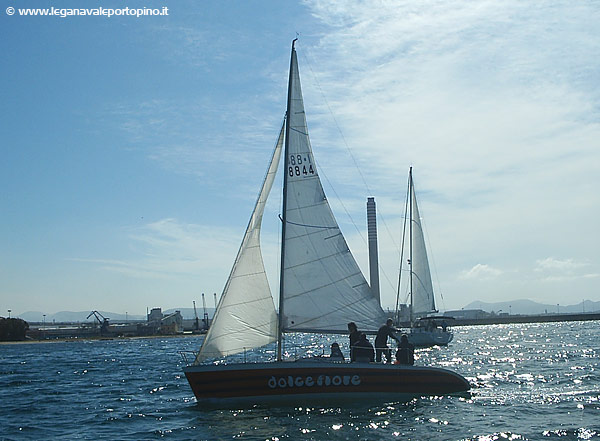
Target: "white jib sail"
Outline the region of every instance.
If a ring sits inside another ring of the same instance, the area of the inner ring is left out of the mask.
[[[308,135],[296,55],[293,49],[290,75],[291,91],[288,115],[290,127],[286,162],[287,192],[284,258],[284,270],[282,331],[313,331],[326,330],[343,331],[347,329],[347,323],[353,321],[362,329],[377,329],[384,319],[384,314],[350,251],[327,201],[319,178]]]
[[[412,281],[412,311],[415,316],[423,316],[436,310],[435,305],[433,289],[423,231],[414,188],[414,184],[411,175],[410,186],[411,184],[412,224]]]
[[[280,159],[284,136],[284,128],[282,127],[270,164],[245,234],[210,327],[202,346],[196,358],[196,364],[208,359],[235,354],[276,341],[277,337],[277,315],[264,267],[260,245],[260,235],[262,219],[266,202],[274,181]]]

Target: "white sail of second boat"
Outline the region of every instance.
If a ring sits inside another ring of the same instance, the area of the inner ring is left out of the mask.
[[[411,166],[409,173],[409,198],[408,202],[410,207],[410,256],[409,260],[410,276],[409,284],[411,303],[410,315],[411,323],[411,328],[408,335],[409,342],[416,346],[447,345],[453,338],[453,334],[448,329],[448,321],[453,318],[437,317],[430,315],[439,311],[436,310],[434,293],[421,219],[417,203]]]
[[[412,177],[412,168],[409,179],[411,199],[411,240],[412,250],[411,254],[412,292],[412,313],[414,317],[423,316],[436,311],[432,281],[421,220],[414,188],[414,183]]]

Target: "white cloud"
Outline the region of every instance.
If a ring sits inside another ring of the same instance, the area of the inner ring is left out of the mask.
[[[536,266],[535,271],[538,273],[542,273],[541,281],[547,283],[572,281],[580,279],[583,280],[591,280],[600,277],[600,274],[596,273],[585,273],[581,270],[592,265],[588,262],[578,262],[571,258],[562,260],[549,257],[548,258],[536,261]]]
[[[387,221],[379,223],[381,264],[389,275],[380,281],[390,304],[394,303],[407,168],[413,164],[417,192],[439,280],[454,308],[476,300],[494,301],[505,295],[542,298],[562,303],[565,291],[540,282],[578,277],[577,291],[592,299],[599,292],[597,250],[600,246],[596,223],[600,213],[600,141],[597,43],[600,39],[597,4],[558,2],[536,7],[515,0],[499,1],[410,2],[391,0],[305,0],[315,19],[310,37],[301,38],[297,45],[311,139],[329,200],[354,252],[366,270],[366,246],[344,214],[348,210],[363,233],[365,196],[374,195]],[[238,34],[229,39],[222,31],[215,46],[207,46],[217,32],[177,25],[156,30],[181,49],[172,57],[189,56],[201,78],[184,97],[162,96],[142,102],[127,102],[109,113],[127,143],[169,171],[202,181],[202,192],[191,199],[219,212],[226,207],[255,199],[284,105],[287,61],[275,63],[272,49],[248,64],[245,73],[221,70],[227,57],[233,66],[249,58]],[[202,278],[202,286],[222,288],[244,230],[233,226],[232,216],[223,216],[223,226],[201,225],[166,219],[130,232],[131,255],[97,260],[99,267],[143,278]],[[346,148],[347,143],[371,191],[367,191]],[[533,263],[540,256],[572,256],[568,259],[545,258]],[[237,218],[243,224],[251,210]],[[280,260],[270,252],[275,268]],[[215,82],[210,75],[225,75]],[[199,286],[198,279],[188,286]]]
[[[571,273],[576,269],[584,267],[589,266],[589,263],[577,262],[572,259],[559,260],[552,257],[548,257],[548,258],[536,261],[536,265],[535,271],[557,271]]]
[[[84,259],[78,258],[69,260],[93,264],[97,269],[118,273],[137,278],[158,279],[189,277],[195,278],[202,274],[219,274],[222,279],[232,264],[243,233],[224,227],[180,223],[175,219],[164,219],[132,230],[129,235],[130,256],[125,259]]]
[[[556,35],[575,32],[570,26],[559,26],[550,33],[540,12],[516,3],[483,3],[475,9],[470,2],[414,4],[395,2],[359,2],[338,3],[318,1],[310,4],[316,15],[332,27],[315,50],[321,70],[319,81],[328,96],[337,97],[331,106],[357,155],[374,167],[383,168],[387,177],[395,176],[391,171],[417,160],[427,173],[436,176],[446,191],[474,189],[468,185],[477,182],[496,192],[509,181],[499,181],[507,172],[522,173],[530,162],[559,160],[565,151],[581,150],[584,155],[596,155],[590,148],[594,141],[592,133],[586,134],[584,143],[571,143],[574,132],[581,134],[590,121],[589,115],[598,112],[584,86],[593,84],[593,77],[585,63],[585,51],[592,49],[593,40],[583,39],[584,46],[565,51],[565,40]],[[447,182],[448,168],[462,170],[464,179]],[[542,12],[551,15],[562,11],[549,8]],[[323,107],[322,115],[330,124],[331,118]],[[317,98],[306,101],[323,102]],[[558,55],[567,55],[568,61]]]
[[[426,219],[441,284],[445,286],[445,296],[455,302],[476,300],[483,295],[499,297],[508,292],[518,296],[564,296],[560,290],[552,291],[530,264],[538,255],[572,255],[571,261],[545,261],[541,266],[562,265],[562,269],[585,262],[595,267],[599,242],[595,222],[600,214],[600,176],[595,165],[600,163],[600,94],[595,86],[600,63],[595,55],[600,32],[595,20],[598,6],[587,3],[553,3],[537,9],[518,1],[499,2],[485,1],[474,6],[472,2],[334,1],[310,0],[305,3],[325,26],[317,44],[299,42],[299,58],[309,126],[317,160],[323,163],[334,186],[350,184],[355,195],[362,179],[346,162],[338,170],[347,142],[377,201],[398,205],[394,209],[378,204],[386,212],[401,213],[407,169],[412,164],[422,213]],[[598,293],[597,278],[589,276],[579,290],[593,296]],[[493,267],[481,263],[463,272],[473,260],[495,262]],[[495,278],[494,286],[464,283]],[[389,224],[399,224],[397,214]]]
[[[486,264],[477,264],[469,270],[462,271],[459,277],[461,279],[471,279],[476,280],[489,279],[497,277],[502,274],[501,270],[494,268]]]

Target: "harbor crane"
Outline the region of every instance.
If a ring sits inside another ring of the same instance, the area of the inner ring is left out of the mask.
[[[105,317],[99,312],[95,310],[88,315],[86,319],[88,319],[93,316],[97,321],[100,326],[100,334],[103,335],[107,333],[108,332],[109,322],[109,318]]]

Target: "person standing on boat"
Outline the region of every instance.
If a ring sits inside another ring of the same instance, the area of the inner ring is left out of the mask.
[[[354,322],[351,322],[347,325],[349,333],[350,351],[350,357],[351,361],[355,361],[354,349],[358,342],[360,338],[361,333]]]
[[[400,345],[400,340],[393,333],[397,330],[393,327],[393,323],[392,319],[388,319],[384,325],[379,328],[375,341],[376,356],[375,361],[380,363],[382,360],[382,354],[384,354],[386,358],[387,363],[392,363],[391,351],[387,344],[388,342],[388,337],[395,339]]]

